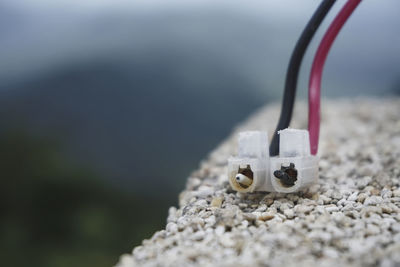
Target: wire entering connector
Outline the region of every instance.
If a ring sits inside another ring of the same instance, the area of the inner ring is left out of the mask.
[[[253,172],[250,167],[250,165],[247,165],[246,168],[239,168],[237,175],[235,177],[236,181],[240,186],[244,188],[248,188],[253,182],[253,176],[254,176]]]
[[[290,163],[289,166],[285,166],[281,165],[281,169],[279,170],[274,171],[274,173],[273,173],[276,178],[280,180],[281,184],[286,187],[290,187],[295,185],[295,183],[297,180],[298,173],[294,163]]]

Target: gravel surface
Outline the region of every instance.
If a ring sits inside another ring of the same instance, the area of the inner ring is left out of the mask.
[[[277,121],[279,106],[271,105],[259,111],[241,126],[203,162],[198,170],[192,173],[183,192],[179,195],[179,208],[171,207],[165,229],[157,232],[140,246],[136,247],[131,255],[123,255],[117,267],[144,266],[312,266],[316,263],[320,266],[400,266],[400,98],[386,99],[324,100],[323,107],[320,146],[320,182],[307,191],[293,194],[265,193],[239,194],[231,190],[227,180],[227,158],[236,152],[237,132],[243,130],[269,130],[270,137]],[[302,103],[297,105],[292,127],[306,128],[307,107]]]

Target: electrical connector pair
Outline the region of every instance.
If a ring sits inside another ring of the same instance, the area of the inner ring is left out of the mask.
[[[280,118],[269,149],[268,148],[268,136],[266,132],[255,131],[239,133],[238,156],[230,158],[228,162],[229,181],[233,189],[240,192],[248,192],[261,191],[291,193],[305,188],[318,181],[318,159],[317,155],[320,125],[320,95],[323,67],[329,51],[340,30],[362,0],[348,0],[331,24],[323,37],[314,58],[310,75],[309,90],[309,117],[308,130],[284,129],[290,125],[295,98],[297,82],[301,61],[310,42],[322,21],[334,4],[335,0],[324,0],[320,5],[308,23],[295,47],[289,63],[286,79],[284,97]]]
[[[298,191],[308,187],[312,184],[318,181],[318,157],[310,154],[310,147],[309,134],[307,130],[286,129],[279,132],[280,136],[279,147],[279,156],[274,157],[270,157],[268,147],[269,149],[268,135],[266,132],[256,131],[239,132],[238,145],[238,153],[237,157],[231,157],[228,161],[228,176],[231,187],[238,192],[251,192],[260,191],[289,193]]]

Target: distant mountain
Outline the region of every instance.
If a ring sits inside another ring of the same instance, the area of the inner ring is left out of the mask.
[[[182,187],[186,176],[210,150],[228,134],[233,126],[242,120],[251,112],[268,100],[257,95],[251,82],[231,68],[215,59],[211,60],[203,60],[197,56],[181,57],[177,54],[155,54],[148,58],[126,58],[122,61],[98,60],[94,62],[85,62],[54,70],[32,80],[15,84],[0,93],[0,104],[1,124],[3,129],[18,127],[23,124],[31,133],[56,138],[63,143],[64,151],[75,161],[84,164],[89,164],[113,181],[137,192],[171,190],[175,191]]]

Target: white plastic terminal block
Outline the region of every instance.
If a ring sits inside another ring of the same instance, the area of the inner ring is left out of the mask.
[[[260,191],[289,193],[298,191],[306,188],[318,181],[318,157],[310,154],[309,134],[307,130],[286,129],[279,132],[280,136],[280,152],[279,157],[269,157],[269,151],[268,136],[266,132],[252,131],[239,133],[238,144],[238,157],[231,157],[228,161],[228,176],[230,184],[235,191],[242,192],[249,192]]]
[[[301,190],[309,186],[318,180],[318,157],[310,155],[310,149],[309,134],[307,130],[290,129],[286,129],[278,132],[280,136],[280,142],[279,146],[280,150],[279,157],[275,157],[271,158],[271,162],[270,175],[274,189],[278,192],[289,193]],[[283,175],[286,177],[279,177]]]
[[[238,145],[238,157],[231,157],[228,161],[229,182],[233,189],[239,192],[268,191],[274,190],[273,189],[269,176],[269,152],[268,134],[265,132],[257,131],[239,132]]]

